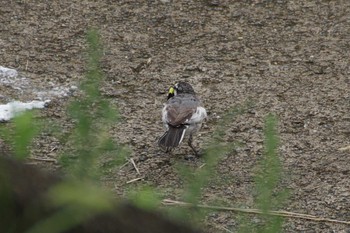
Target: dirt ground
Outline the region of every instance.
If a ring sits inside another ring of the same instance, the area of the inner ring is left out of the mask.
[[[272,111],[279,118],[280,156],[285,175],[283,183],[291,192],[284,210],[340,220],[350,221],[350,151],[338,151],[343,147],[350,145],[350,97],[349,92],[350,58],[350,1],[342,0],[243,0],[211,0],[189,1],[158,0],[148,1],[73,1],[14,1],[0,0],[0,65],[16,69],[38,87],[47,88],[51,85],[75,86],[84,75],[84,64],[85,32],[92,26],[99,28],[104,46],[103,68],[107,78],[101,90],[119,109],[123,118],[111,131],[116,141],[129,144],[134,159],[144,179],[129,185],[125,182],[140,177],[130,164],[112,173],[104,183],[120,196],[131,186],[146,183],[166,191],[167,198],[179,199],[183,181],[179,178],[175,164],[180,160],[195,168],[202,166],[201,158],[191,162],[184,159],[191,151],[185,144],[171,155],[167,155],[157,148],[155,141],[163,132],[160,113],[168,88],[178,80],[185,80],[192,84],[209,112],[209,119],[195,141],[202,146],[209,141],[218,121],[231,107],[251,105],[248,110],[233,118],[227,127],[226,142],[239,142],[238,147],[222,160],[217,169],[220,178],[210,184],[203,196],[202,203],[220,200],[228,206],[253,207],[253,171],[263,152],[263,126],[265,116]],[[284,224],[284,232],[350,232],[350,225],[309,221],[298,219],[287,219]],[[217,212],[206,217],[203,228],[210,232],[236,231],[239,223],[235,213]],[[43,135],[33,151],[33,157],[56,158],[60,151],[65,145],[51,135]],[[71,125],[64,111],[68,98],[58,98],[44,111],[44,115],[58,120],[68,130]],[[31,96],[1,86],[2,95],[12,99],[30,100]],[[53,166],[49,160],[43,166]]]

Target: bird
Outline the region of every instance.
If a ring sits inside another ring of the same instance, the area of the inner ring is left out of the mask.
[[[169,89],[167,100],[162,110],[162,121],[167,131],[158,139],[158,144],[161,148],[165,148],[167,153],[174,148],[179,146],[185,138],[188,138],[188,144],[193,151],[196,157],[199,155],[192,143],[193,141],[193,135],[199,131],[203,122],[207,117],[207,113],[201,102],[197,96],[192,86],[188,82],[179,81],[174,86]]]

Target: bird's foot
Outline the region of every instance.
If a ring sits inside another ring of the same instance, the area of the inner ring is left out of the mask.
[[[184,156],[184,159],[188,161],[193,161],[197,159],[197,156],[192,154],[188,154]]]

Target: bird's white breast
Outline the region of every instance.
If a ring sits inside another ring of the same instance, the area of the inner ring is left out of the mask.
[[[202,122],[206,117],[207,119],[207,113],[205,109],[206,108],[201,107],[197,107],[196,111],[192,116],[186,123],[190,124],[194,124]]]

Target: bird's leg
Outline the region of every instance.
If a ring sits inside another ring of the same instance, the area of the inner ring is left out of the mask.
[[[196,157],[198,157],[198,153],[196,149],[194,147],[192,143],[193,137],[192,139],[192,135],[189,136],[188,144],[193,151]]]
[[[166,147],[166,151],[164,152],[169,153],[171,152],[173,148],[169,147]]]

